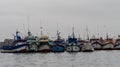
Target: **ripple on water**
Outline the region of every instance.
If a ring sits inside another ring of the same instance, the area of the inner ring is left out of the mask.
[[[29,54],[21,53],[16,54],[8,53],[0,53],[0,67],[62,67],[60,66],[65,67],[119,67],[120,65],[119,61],[120,62],[119,58],[120,60],[120,51],[96,51],[94,52],[89,52],[91,53],[87,52],[71,53],[63,52],[65,53],[29,53],[31,54],[27,53]]]

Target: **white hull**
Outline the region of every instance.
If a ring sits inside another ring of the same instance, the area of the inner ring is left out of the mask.
[[[80,47],[73,45],[75,46],[68,46],[66,47],[66,51],[71,52],[79,52],[80,51]]]
[[[102,49],[102,46],[99,44],[92,44],[93,48],[96,49]]]
[[[113,48],[116,49],[120,49],[120,43],[119,45],[117,45]]]
[[[120,45],[116,46],[113,48],[120,48]]]
[[[113,49],[114,47],[114,45],[112,44],[106,44],[108,45],[104,45],[103,48],[104,49]]]
[[[84,52],[94,51],[94,50],[93,46],[89,43],[88,44],[84,44],[82,47],[81,51]]]

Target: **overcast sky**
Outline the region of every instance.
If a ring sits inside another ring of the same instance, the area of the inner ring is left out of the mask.
[[[42,26],[44,31],[45,36],[46,35],[48,35],[51,37],[55,37],[56,35],[57,25],[60,32],[62,37],[67,37],[72,31],[72,27],[74,27],[76,36],[77,38],[79,35],[83,38],[85,37],[86,33],[86,26],[88,26],[89,31],[89,35],[93,35],[93,33],[97,37],[99,32],[99,35],[105,37],[106,33],[108,33],[110,37],[117,37],[118,34],[120,34],[120,1],[118,0],[0,0],[0,40],[2,40],[8,38],[13,38],[12,34],[14,34],[17,28],[20,32],[21,32],[23,36],[26,35],[27,35],[28,25],[29,27],[29,28],[34,35],[40,36],[40,26]],[[29,19],[26,18],[29,17]]]

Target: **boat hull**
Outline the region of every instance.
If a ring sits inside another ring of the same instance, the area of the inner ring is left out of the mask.
[[[37,45],[33,44],[31,44],[31,46],[30,44],[28,48],[29,52],[37,52],[38,50],[38,49]]]
[[[81,49],[82,52],[93,52],[94,50],[93,46],[90,44],[84,44]]]
[[[51,52],[64,52],[65,51],[65,47],[60,45],[53,45],[51,48]]]
[[[14,47],[8,46],[1,48],[0,52],[3,53],[23,53],[28,52],[27,49],[26,49],[28,44],[21,44],[23,45],[12,46]]]
[[[69,52],[79,52],[80,51],[80,47],[76,45],[70,45],[66,46],[66,51]]]
[[[107,44],[103,46],[102,49],[103,50],[114,50],[114,48],[113,44]]]
[[[51,51],[50,48],[51,50],[51,46],[49,45],[43,45],[38,47],[38,51],[36,52],[41,52],[46,53]]]
[[[99,44],[92,44],[92,45],[95,51],[96,50],[102,50],[102,46]]]
[[[114,46],[114,50],[120,50],[120,44],[118,44]]]

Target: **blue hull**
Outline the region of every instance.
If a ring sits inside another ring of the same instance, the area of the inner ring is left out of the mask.
[[[51,52],[64,52],[65,51],[65,47],[60,45],[54,45],[53,47],[52,45]]]
[[[20,44],[22,45],[10,46],[5,46],[1,47],[1,52],[4,53],[9,53],[22,52],[27,52],[26,50],[26,46],[27,48],[28,44]]]

